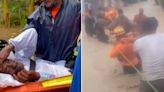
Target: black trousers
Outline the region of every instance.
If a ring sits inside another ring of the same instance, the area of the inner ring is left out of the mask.
[[[159,92],[164,92],[164,79],[158,79],[160,80],[150,81],[149,81],[157,90]],[[151,85],[147,85],[149,84],[145,81],[141,81],[140,84],[140,92],[156,92],[152,89],[153,88],[149,86]]]
[[[123,72],[126,74],[133,74],[138,72],[131,66],[129,67],[123,67]],[[141,67],[139,63],[138,65],[135,66],[139,71]]]

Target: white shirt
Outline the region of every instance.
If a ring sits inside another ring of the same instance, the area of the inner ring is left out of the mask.
[[[134,46],[134,50],[139,56],[140,57],[143,71],[143,74],[146,79],[146,80],[151,81],[160,79],[164,79],[164,34],[155,33],[157,34],[153,34],[145,36],[135,41]]]

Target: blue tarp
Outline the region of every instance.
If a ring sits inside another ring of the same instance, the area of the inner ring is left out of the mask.
[[[78,55],[76,60],[74,72],[73,77],[72,86],[71,84],[70,92],[81,92],[81,47],[78,52]]]

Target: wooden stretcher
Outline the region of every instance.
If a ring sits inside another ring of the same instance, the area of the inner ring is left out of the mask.
[[[69,90],[72,80],[72,75],[68,75],[70,76],[65,76],[57,78],[52,79],[39,82],[29,83],[27,83],[21,86],[15,87],[10,87],[2,88],[1,86],[0,91],[1,92],[69,92]]]

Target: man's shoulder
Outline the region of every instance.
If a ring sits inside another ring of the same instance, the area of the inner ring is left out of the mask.
[[[146,46],[145,42],[150,42],[152,39],[153,38],[157,35],[159,34],[151,34],[153,35],[148,35],[140,37],[133,43],[136,44],[145,44]]]
[[[140,38],[136,39],[135,43],[137,43],[145,41],[148,37],[146,36],[142,36],[144,37],[138,37]]]
[[[66,4],[71,6],[72,8],[73,9],[77,11],[78,13],[81,9],[81,2],[76,0],[64,0],[65,2],[65,6]]]
[[[157,37],[159,34],[159,36],[163,36],[164,38],[164,33],[156,33]]]
[[[33,13],[29,16],[29,19],[36,19],[40,16],[43,11],[44,7],[42,3],[41,5],[37,7]]]
[[[135,47],[140,45],[141,43],[145,43],[145,40],[148,38],[144,36],[142,37],[141,37],[137,39],[134,41],[134,45]]]

